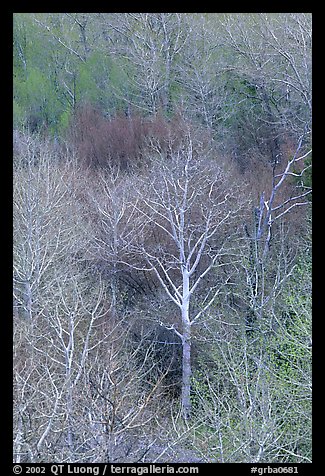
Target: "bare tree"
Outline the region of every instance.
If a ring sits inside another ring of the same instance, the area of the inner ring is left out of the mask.
[[[263,122],[267,122],[279,131],[283,126],[298,138],[305,129],[309,130],[311,126],[311,39],[312,33],[311,14],[305,13],[270,14],[268,13],[242,15],[238,14],[227,15],[220,21],[224,28],[225,42],[234,51],[237,62],[233,64],[235,70],[243,80],[247,80],[250,84],[250,99],[256,98],[256,112],[262,104]]]
[[[194,296],[207,284],[206,277],[214,269],[234,260],[234,249],[230,249],[236,232],[229,229],[229,224],[233,223],[240,212],[242,205],[237,202],[235,187],[229,184],[226,173],[207,156],[207,151],[197,150],[198,144],[194,142],[189,133],[183,144],[175,150],[171,149],[169,158],[159,154],[155,165],[146,180],[150,185],[146,192],[144,186],[140,191],[142,204],[136,206],[139,212],[148,222],[148,234],[152,223],[160,243],[153,244],[147,239],[143,239],[140,246],[142,257],[147,263],[146,269],[153,272],[169,299],[179,308],[179,318],[165,321],[161,318],[161,325],[173,330],[181,340],[183,352],[182,363],[182,405],[184,419],[189,418],[191,411],[190,389],[191,385],[191,357],[192,327],[206,317],[206,312],[219,292],[220,285],[209,284],[199,304],[194,305]]]
[[[294,271],[290,267],[287,271],[285,286],[277,289],[272,299],[268,301],[268,307],[255,332],[247,332],[247,325],[242,318],[243,310],[238,306],[227,307],[227,318],[217,320],[208,327],[203,343],[209,356],[209,364],[203,365],[200,372],[195,372],[193,390],[196,407],[196,418],[212,431],[199,435],[194,444],[205,456],[207,447],[211,448],[209,453],[222,462],[311,462],[311,296],[308,278],[310,271],[310,258],[307,243],[301,243],[303,256],[298,258]]]
[[[123,318],[119,317],[101,345],[92,356],[85,376],[90,404],[87,417],[89,421],[87,428],[92,442],[89,451],[94,454],[93,461],[122,462],[138,462],[143,460],[156,440],[155,436],[151,434],[152,426],[156,415],[160,413],[163,402],[164,378],[169,370],[162,370],[155,356],[155,344],[146,342],[141,339],[132,342],[132,323],[126,319],[126,314]]]
[[[104,270],[86,267],[87,251],[93,243],[90,228],[93,224],[86,215],[84,205],[78,196],[80,176],[75,164],[63,165],[56,161],[49,143],[43,143],[26,135],[21,146],[21,155],[15,159],[14,217],[15,229],[14,266],[14,445],[15,461],[81,461],[124,460],[133,461],[146,451],[148,440],[139,445],[135,433],[145,428],[155,414],[150,408],[157,409],[160,404],[159,396],[163,391],[163,380],[168,368],[163,368],[153,358],[153,345],[146,345],[146,352],[142,340],[132,343],[132,318],[127,325],[126,317],[117,312],[115,286],[106,286]],[[107,263],[114,269],[119,249],[113,232],[112,247],[106,250]],[[121,231],[121,223],[125,226],[124,241],[133,231],[133,224],[128,231],[127,220],[120,223],[118,214],[115,221],[115,232]],[[112,203],[108,202],[100,210],[106,210],[106,220]]]
[[[18,407],[16,445],[17,461],[21,456],[21,448],[25,447],[32,461],[38,461],[50,434],[57,425],[65,407],[68,422],[71,422],[73,379],[79,380],[87,356],[89,340],[93,330],[94,320],[100,318],[101,295],[98,302],[92,304],[93,296],[86,304],[81,295],[85,285],[82,281],[75,257],[87,242],[87,223],[83,219],[80,207],[72,200],[67,178],[73,176],[72,169],[60,163],[49,141],[41,141],[26,134],[21,136],[20,153],[14,160],[14,274],[15,334],[19,337],[15,343],[15,401]],[[78,358],[75,354],[77,343],[76,333],[80,336],[80,328],[84,326],[85,335],[79,340]],[[72,429],[68,423],[68,447],[72,448]],[[26,361],[21,360],[20,354],[25,355]],[[86,323],[90,315],[89,328]],[[87,305],[94,310],[87,310]]]
[[[207,127],[218,131],[218,137],[220,137],[223,122],[230,117],[233,111],[232,102],[233,100],[226,87],[227,74],[233,70],[234,66],[230,64],[223,47],[223,39],[220,29],[220,24],[217,15],[195,14],[186,15],[187,23],[186,27],[190,29],[190,34],[185,46],[182,51],[182,61],[177,61],[178,83],[183,86],[179,93],[179,101],[183,110],[187,112],[191,118]]]
[[[133,344],[131,323],[119,315],[114,320],[109,310],[109,288],[89,282],[89,276],[79,274],[70,266],[66,277],[58,276],[57,286],[52,285],[52,299],[47,295],[47,309],[33,319],[32,326],[19,319],[15,320],[14,413],[14,450],[16,462],[30,461],[35,462],[88,462],[134,462],[141,459],[149,449],[152,442],[147,436],[150,423],[160,411],[161,395],[164,391],[163,380],[168,369],[159,369],[159,362],[153,358],[154,344],[144,346],[141,340]]]
[[[310,164],[300,165],[312,153],[311,149],[301,153],[304,135],[302,136],[293,156],[288,159],[287,163],[281,171],[277,173],[278,169],[274,166],[267,199],[265,190],[261,193],[259,206],[254,207],[251,227],[245,226],[246,233],[249,243],[249,265],[245,267],[246,271],[246,280],[250,285],[250,301],[253,314],[262,317],[264,310],[279,292],[294,269],[296,252],[294,248],[288,247],[289,238],[292,233],[290,229],[290,223],[287,219],[296,208],[304,207],[307,211],[311,203],[308,196],[313,192],[310,185],[305,186],[298,183],[296,187],[291,187],[291,193],[288,197],[286,186],[290,179],[304,177],[304,173],[310,168]],[[300,172],[295,171],[300,167]]]
[[[108,43],[113,55],[122,55],[135,69],[138,73],[128,78],[131,87],[127,98],[120,98],[127,101],[130,105],[155,114],[160,108],[169,111],[171,107],[171,87],[175,79],[175,64],[189,36],[191,30],[184,15],[177,13],[123,13],[101,15],[100,19],[106,31],[113,32],[117,40],[112,47],[112,40]]]
[[[143,291],[142,286],[135,274],[131,277],[129,273],[130,268],[124,262],[132,262],[133,249],[143,229],[144,223],[142,218],[136,210],[136,205],[139,201],[136,191],[137,185],[137,179],[124,174],[119,166],[113,166],[97,171],[87,178],[88,188],[84,198],[89,208],[90,221],[95,225],[93,237],[87,251],[88,258],[94,262],[101,271],[103,278],[110,282],[111,296],[111,304],[110,311],[113,316],[117,315],[121,302],[119,298],[121,291],[121,282],[124,281],[127,287]],[[81,187],[84,187],[85,179],[81,178]]]
[[[38,296],[44,296],[44,291],[50,289],[50,280],[55,279],[60,271],[64,275],[65,271],[63,263],[71,261],[83,247],[87,248],[90,241],[89,230],[80,204],[73,199],[73,191],[69,181],[74,183],[76,172],[70,165],[60,163],[59,156],[50,140],[41,140],[37,137],[32,137],[24,133],[20,137],[20,152],[14,159],[14,291],[15,305],[24,316],[30,320],[33,316],[33,311],[38,312],[42,309],[42,304],[38,300]]]

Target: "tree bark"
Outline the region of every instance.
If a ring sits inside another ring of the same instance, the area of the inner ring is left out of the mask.
[[[191,403],[190,399],[191,379],[191,372],[192,374],[191,365],[191,330],[190,325],[186,327],[186,331],[184,328],[182,343],[183,356],[182,363],[182,408],[183,418],[186,420],[190,418],[191,414]]]
[[[186,420],[190,418],[191,412],[190,390],[191,388],[191,326],[189,315],[190,291],[189,286],[189,271],[184,267],[182,271],[183,277],[183,286],[182,309],[182,349],[183,353],[182,358],[182,408],[183,418]]]

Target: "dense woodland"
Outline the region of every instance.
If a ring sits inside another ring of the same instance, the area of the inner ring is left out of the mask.
[[[311,463],[311,15],[306,13],[252,14],[149,13],[19,13],[13,15],[13,89],[14,266],[13,277],[14,303],[14,425],[13,446],[14,462],[302,462]]]

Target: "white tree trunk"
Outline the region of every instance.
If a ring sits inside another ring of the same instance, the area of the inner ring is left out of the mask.
[[[191,372],[192,374],[191,365],[191,328],[189,324],[183,332],[182,347],[183,352],[182,363],[182,411],[184,419],[190,418],[191,412],[191,402],[190,398],[191,382]]]
[[[192,374],[191,365],[191,324],[189,316],[190,293],[189,290],[189,274],[187,269],[183,269],[183,285],[182,308],[182,362],[182,411],[184,419],[190,418],[191,410],[190,392],[191,386],[191,372]]]

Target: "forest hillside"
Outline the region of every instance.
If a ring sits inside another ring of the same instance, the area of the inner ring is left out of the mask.
[[[205,462],[311,463],[311,169],[312,165],[311,132],[311,15],[307,13],[250,14],[174,13],[17,13],[13,15],[13,189],[14,392],[13,439],[14,462],[144,463]]]

